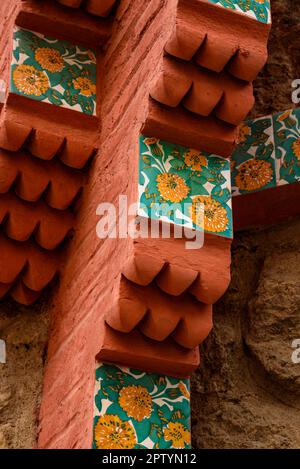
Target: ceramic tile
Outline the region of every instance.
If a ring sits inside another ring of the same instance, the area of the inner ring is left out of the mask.
[[[271,23],[271,13],[270,0],[209,0],[210,2],[223,7],[234,10],[238,12],[246,14],[246,15],[255,19],[263,23]]]
[[[239,142],[232,156],[231,161],[232,194],[236,195],[253,192],[276,186],[276,169],[272,117],[270,116],[245,122],[239,127]]]
[[[140,141],[139,182],[139,215],[169,223],[180,225],[193,229],[215,234],[226,237],[232,237],[232,221],[230,171],[229,161],[221,157],[184,147],[154,138],[141,136]],[[203,218],[203,207],[204,209],[204,221]]]
[[[274,135],[277,169],[277,184],[281,185],[293,183],[300,181],[300,109],[298,108],[293,110],[289,110],[273,115]]]
[[[92,115],[96,115],[96,56],[92,50],[60,40],[48,37],[34,32],[19,28],[15,28],[11,69],[11,92],[33,99]]]
[[[118,366],[99,363],[96,368],[93,444],[93,449],[121,449],[190,448],[190,403],[189,380],[154,374]]]

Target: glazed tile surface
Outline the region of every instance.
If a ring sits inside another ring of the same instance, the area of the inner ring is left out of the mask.
[[[150,218],[226,237],[232,237],[231,185],[230,180],[230,165],[228,160],[220,157],[149,137],[140,136],[139,184],[139,204],[138,215]]]
[[[273,115],[274,135],[277,169],[277,184],[281,185],[293,183],[300,181],[300,109],[296,107],[296,109],[283,112]]]
[[[273,125],[271,116],[244,122],[240,127],[239,132],[239,142],[232,156],[231,165],[232,191],[233,195],[253,192],[276,186],[276,165],[273,134]]]
[[[179,379],[140,371],[114,365],[98,364],[96,371],[93,444],[93,449],[125,449],[190,448],[190,396],[188,379]]]
[[[209,0],[210,2],[223,7],[234,10],[238,12],[246,14],[246,15],[255,19],[263,23],[271,23],[271,15],[270,0]]]
[[[10,88],[11,92],[33,99],[92,115],[96,115],[96,57],[93,51],[66,41],[55,39],[30,31],[15,27],[11,71],[11,83]]]
[[[236,195],[258,191],[281,185],[295,183],[300,181],[300,109],[296,108],[261,118],[246,122],[240,126],[239,142],[232,156],[231,165],[232,195]]]

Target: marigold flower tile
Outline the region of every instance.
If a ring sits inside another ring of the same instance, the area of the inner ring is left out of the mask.
[[[272,187],[276,187],[276,162],[274,146],[273,125],[271,116],[270,116],[247,121],[240,126],[238,144],[231,158],[231,174],[232,194],[236,195],[253,192]]]
[[[161,221],[230,238],[232,237],[231,187],[230,178],[230,162],[224,158],[150,137],[140,136],[139,182],[139,197],[138,216],[145,217]]]
[[[296,108],[273,115],[274,136],[277,171],[277,184],[281,185],[293,183],[300,181],[300,109]]]
[[[61,40],[56,39],[28,30],[16,27],[14,31],[13,51],[12,55],[10,92],[29,98],[92,115],[96,115],[96,54],[90,49]]]
[[[96,368],[94,415],[93,444],[93,449],[162,449],[167,448],[182,449],[191,447],[190,417],[190,386],[189,379],[180,379],[131,369],[114,365],[99,363]]]
[[[262,190],[277,186],[299,182],[300,180],[300,108],[295,108],[269,116],[247,121],[240,126],[239,131],[239,142],[232,156],[231,163],[231,171],[232,193],[233,196]]]

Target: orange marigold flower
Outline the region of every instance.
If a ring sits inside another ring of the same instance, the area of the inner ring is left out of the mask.
[[[38,70],[34,67],[30,65],[23,64],[17,66],[13,71],[12,75],[12,79],[17,89],[21,92],[28,95],[40,96],[46,92],[49,88],[50,84],[47,75],[43,72]]]
[[[169,422],[167,426],[163,429],[164,439],[167,441],[171,441],[172,443],[172,448],[182,449],[185,448],[185,444],[189,445],[191,440],[191,436],[190,431],[186,429],[182,423],[178,422]]]
[[[194,170],[200,171],[202,166],[207,166],[207,158],[198,151],[196,150],[190,149],[184,153],[184,160],[187,165],[192,167],[193,171]]]
[[[294,154],[300,162],[300,136],[298,139],[294,141],[292,145],[292,149]]]
[[[138,421],[141,421],[145,418],[149,418],[151,414],[152,410],[152,399],[149,393],[145,387],[141,386],[130,385],[122,388],[119,394],[119,404],[123,410],[127,413],[128,416],[133,418]]]
[[[90,96],[96,94],[96,86],[89,78],[85,77],[79,77],[73,80],[73,84],[74,88],[80,90],[80,94],[87,96]]]
[[[190,192],[190,188],[186,184],[183,178],[177,175],[172,173],[164,173],[158,175],[156,180],[158,189],[160,194],[165,200],[170,201],[175,203],[180,202],[187,197],[188,193]]]
[[[271,163],[263,160],[255,159],[250,159],[241,164],[238,168],[238,173],[235,179],[235,183],[237,187],[243,190],[250,191],[257,190],[263,187],[269,183],[272,179],[273,175],[273,169]]]
[[[127,421],[123,421],[116,415],[110,415],[106,414],[108,415],[101,416],[97,422],[95,427],[94,434],[97,449],[133,449],[137,442],[135,432],[133,426]]]
[[[245,124],[241,124],[239,127],[238,131],[239,131],[237,143],[243,143],[251,133],[251,128]]]
[[[197,196],[193,198],[193,202],[190,210],[193,223],[205,230],[211,232],[223,232],[227,229],[228,223],[227,210],[216,200],[210,196]],[[204,204],[204,214],[202,208]]]
[[[55,72],[59,72],[63,69],[64,65],[64,60],[62,56],[59,51],[53,48],[38,48],[35,53],[35,57],[36,61],[40,64],[42,68],[53,73]]]

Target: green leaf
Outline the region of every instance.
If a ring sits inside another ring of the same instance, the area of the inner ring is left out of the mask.
[[[143,161],[146,165],[150,165],[151,163],[151,159],[149,155],[142,155],[142,159]]]
[[[170,165],[175,169],[180,170],[186,169],[187,167],[185,163],[181,160],[177,158],[176,158],[169,160]]]
[[[63,96],[56,90],[51,89],[47,91],[47,96],[50,102],[55,105],[61,106],[63,103],[62,98],[63,100]]]
[[[273,142],[268,145],[261,145],[257,148],[256,153],[256,157],[259,159],[264,160],[268,160],[271,158],[274,148]]]
[[[71,93],[71,91],[67,89],[64,93],[64,96],[63,96],[66,102],[71,106],[73,106],[77,104],[78,103],[78,99],[79,93]]]
[[[227,203],[228,200],[230,200],[231,196],[230,190],[226,188],[222,188],[219,186],[217,186],[213,188],[212,192],[212,196],[216,199],[221,203],[223,204]]]

